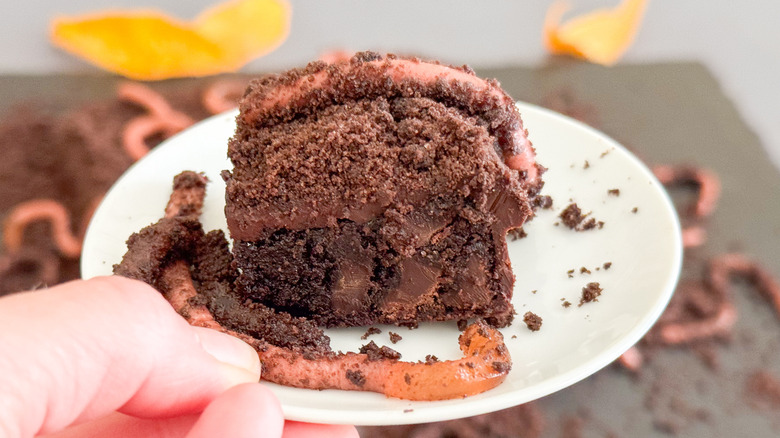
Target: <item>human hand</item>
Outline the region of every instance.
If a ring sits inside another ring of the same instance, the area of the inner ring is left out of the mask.
[[[104,277],[85,281],[74,281],[45,290],[15,294],[0,299],[0,438],[28,437],[55,433],[55,437],[157,437],[256,437],[358,437],[354,427],[318,425],[284,421],[279,403],[267,388],[259,384],[260,364],[256,352],[247,344],[233,337],[208,329],[189,326],[154,289],[144,283],[119,277]]]

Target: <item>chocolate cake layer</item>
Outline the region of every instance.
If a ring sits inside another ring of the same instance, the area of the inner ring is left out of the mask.
[[[513,279],[506,252],[506,230],[517,227],[533,214],[531,200],[541,188],[540,172],[513,101],[494,83],[476,78],[469,70],[369,54],[359,54],[348,63],[329,65],[319,64],[254,81],[241,103],[236,132],[228,147],[234,170],[226,173],[226,216],[240,273],[236,285],[245,298],[332,326],[369,324],[379,322],[413,325],[420,321],[485,317],[502,326],[510,322],[513,311],[509,302]]]

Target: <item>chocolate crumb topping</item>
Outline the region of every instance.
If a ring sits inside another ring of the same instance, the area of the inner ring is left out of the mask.
[[[400,334],[393,332],[389,332],[389,336],[391,343],[395,344],[402,340],[402,336]]]
[[[355,370],[348,369],[346,372],[346,378],[352,383],[356,386],[361,387],[365,384],[366,380],[363,374],[360,370]]]

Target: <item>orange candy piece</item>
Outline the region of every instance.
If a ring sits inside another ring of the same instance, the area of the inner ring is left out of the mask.
[[[646,8],[647,0],[625,0],[619,5],[612,9],[601,9],[573,18],[562,24],[560,22],[563,15],[569,9],[569,5],[563,0],[559,0],[552,4],[548,10],[544,25],[544,42],[547,49],[554,54],[566,54],[585,59],[592,62],[604,65],[613,65],[625,52],[633,41],[637,33]]]
[[[272,51],[285,40],[289,32],[291,9],[286,0],[232,0],[207,10],[190,22],[178,20],[156,11],[119,11],[79,17],[54,19],[50,38],[55,45],[109,71],[137,80],[157,80],[178,77],[203,76],[235,71],[251,60]]]

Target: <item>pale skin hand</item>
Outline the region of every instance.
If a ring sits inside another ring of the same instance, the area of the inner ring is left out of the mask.
[[[22,438],[52,434],[57,437],[216,437],[358,437],[353,426],[327,426],[284,421],[279,404],[271,392],[259,383],[260,365],[256,352],[242,341],[215,331],[189,326],[154,289],[143,283],[118,277],[106,277],[85,281],[75,281],[45,290],[17,294],[0,298],[0,438]]]

